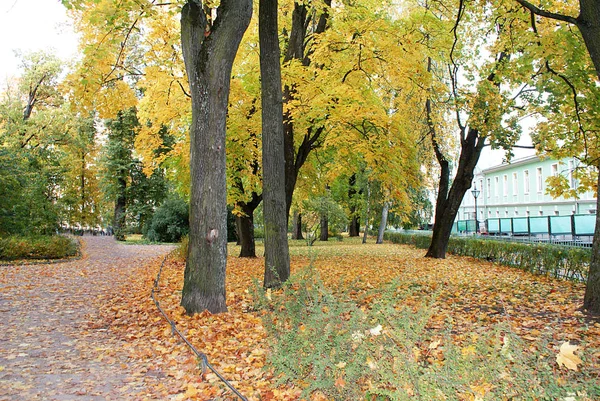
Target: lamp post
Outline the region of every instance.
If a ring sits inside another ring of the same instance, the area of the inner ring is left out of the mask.
[[[476,234],[479,233],[479,228],[477,210],[477,199],[480,193],[475,184],[474,188],[471,192],[474,198],[475,210],[475,224]]]

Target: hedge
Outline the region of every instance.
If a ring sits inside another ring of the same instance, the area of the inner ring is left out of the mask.
[[[62,259],[68,257],[78,255],[78,243],[71,238],[55,235],[57,236],[41,236],[23,237],[13,236],[4,238],[0,238],[0,260],[35,259]]]
[[[489,239],[484,239],[452,236],[449,241],[447,253],[460,256],[468,256],[498,263],[508,266],[518,268],[532,273],[539,274],[576,281],[585,281],[587,277],[591,255],[591,249],[570,247],[547,244],[518,243]],[[428,249],[432,236],[424,234],[410,234],[386,232],[384,238],[394,243],[412,245],[420,249]]]

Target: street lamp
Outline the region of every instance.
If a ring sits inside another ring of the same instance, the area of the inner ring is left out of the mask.
[[[480,232],[479,231],[479,228],[477,210],[477,199],[480,193],[475,184],[474,188],[471,192],[474,198],[475,204],[475,223],[476,233]]]

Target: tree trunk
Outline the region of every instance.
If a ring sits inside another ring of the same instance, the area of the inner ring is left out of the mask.
[[[349,237],[358,237],[360,234],[360,225],[359,218],[356,214],[356,205],[354,199],[357,193],[355,188],[356,182],[356,174],[352,174],[349,179],[349,187],[348,194],[350,205],[350,216],[349,233]]]
[[[367,179],[367,203],[366,208],[365,223],[365,227],[363,235],[362,243],[364,244],[367,242],[368,230],[368,226],[370,210],[370,192],[371,194],[369,181]]]
[[[578,23],[577,25],[583,37],[585,44],[594,66],[598,77],[600,78],[600,3],[596,0],[580,0],[580,15],[577,19]]]
[[[436,202],[436,213],[432,236],[432,241],[425,257],[441,258],[445,258],[448,243],[454,222],[464,195],[471,186],[474,175],[474,171],[485,143],[485,138],[480,137],[477,129],[469,129],[467,135],[461,142],[461,152],[456,176],[449,191],[448,192],[449,178],[449,166],[444,158],[442,163],[441,161],[442,172],[440,179],[438,198]]]
[[[262,134],[264,221],[265,233],[265,261],[264,288],[277,288],[290,277],[290,265],[287,232],[288,211],[286,206],[283,114],[280,61],[280,53],[278,33],[278,0],[259,0],[259,34],[262,101]]]
[[[240,252],[239,257],[248,257],[252,258],[256,257],[255,244],[254,231],[253,214],[254,210],[252,210],[243,215],[237,216],[241,249]]]
[[[188,256],[185,270],[181,304],[189,315],[207,310],[212,313],[227,312],[225,292],[227,245],[226,163],[225,148],[226,120],[232,65],[243,35],[250,21],[252,10],[252,0],[222,0],[218,8],[215,24],[207,31],[207,18],[201,6],[193,0],[188,0],[181,12],[181,29],[182,47],[192,100],[192,123],[190,135],[190,169],[191,175],[190,226]]]
[[[323,127],[317,128],[310,127],[304,135],[303,139],[297,150],[294,138],[295,132],[292,117],[287,111],[284,117],[284,139],[285,173],[286,211],[288,215],[291,209],[293,195],[299,171],[305,162],[309,154],[316,146],[318,140],[323,132]],[[295,0],[292,15],[292,25],[289,37],[288,44],[283,61],[286,63],[294,59],[299,61],[305,66],[310,66],[311,60],[306,50],[307,36],[310,19],[315,17],[309,11],[307,3]],[[314,33],[319,34],[325,31],[329,17],[328,9],[331,5],[331,0],[323,0],[324,6],[315,29]],[[283,91],[283,99],[286,104],[294,100],[294,90],[286,85]]]
[[[328,241],[328,219],[327,215],[322,215],[320,219],[320,235],[319,240],[322,241]]]
[[[600,315],[600,197],[597,196],[596,220],[592,248],[592,253],[585,293],[584,298],[584,303],[583,308],[596,315]],[[600,174],[598,174],[598,183],[600,186]]]
[[[126,220],[126,206],[127,202],[126,193],[126,188],[127,184],[125,179],[122,176],[117,179],[118,183],[118,190],[117,197],[115,203],[114,216],[113,227],[115,239],[120,241],[125,240],[125,236],[124,232]]]
[[[293,214],[293,218],[292,239],[300,240],[304,239],[302,229],[302,214],[295,210]]]
[[[381,220],[378,232],[378,235],[376,243],[378,244],[382,244],[385,230],[387,223],[389,208],[389,204],[388,202],[384,202],[382,213]]]

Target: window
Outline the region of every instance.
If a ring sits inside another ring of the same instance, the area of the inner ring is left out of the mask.
[[[523,174],[524,176],[524,194],[529,194],[530,187],[529,180],[529,171],[527,170],[525,170]]]
[[[558,164],[556,163],[551,165],[551,172],[552,176],[558,176]]]
[[[514,172],[512,177],[513,181],[512,185],[513,187],[513,194],[515,197],[518,193],[518,176],[516,172]]]
[[[508,196],[508,176],[505,174],[503,177],[503,194],[504,196]]]
[[[487,178],[487,197],[489,198],[491,195],[491,179],[489,178]]]
[[[542,168],[540,167],[539,166],[536,170],[537,191],[538,192],[542,192],[543,188],[543,183]]]
[[[494,196],[497,197],[498,195],[499,179],[498,175],[497,177],[496,175],[494,183],[495,184],[494,191]]]

